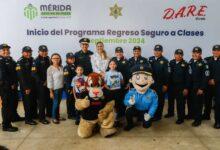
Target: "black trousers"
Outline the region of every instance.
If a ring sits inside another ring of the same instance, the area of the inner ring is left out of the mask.
[[[31,94],[32,92],[32,104],[33,102],[32,111],[31,112],[34,119],[37,119],[38,117],[38,105],[37,100],[38,102],[39,95],[38,91],[37,86],[38,85],[34,84],[32,90]]]
[[[74,97],[72,93],[71,92],[70,94],[68,89],[65,89],[66,95],[66,100],[67,114],[69,117],[75,117],[75,101]]]
[[[11,113],[10,99],[10,95],[8,91],[7,89],[7,91],[3,91],[1,96],[2,100],[2,126],[3,128],[7,128],[11,126],[12,112]]]
[[[193,99],[192,95],[193,97],[192,91],[193,93],[193,90],[189,90],[189,93],[187,97],[187,102],[186,100],[187,104],[188,112],[188,116],[192,117],[193,119],[194,117],[194,112],[193,103]]]
[[[39,116],[39,120],[44,120],[46,117],[46,111],[48,111],[50,111],[51,114],[51,109],[50,107],[50,110],[48,110],[48,103],[51,103],[48,101],[53,101],[50,98],[49,90],[46,86],[40,85],[36,86],[38,87],[38,104]],[[34,103],[33,105],[35,105]]]
[[[133,125],[134,124],[133,122],[133,118],[136,117],[138,118],[138,120],[143,122],[143,124],[145,124],[151,121],[145,121],[144,118],[144,114],[148,112],[149,111],[142,111],[138,110],[133,106],[127,108],[125,114],[128,127],[129,125]]]
[[[10,98],[11,106],[12,116],[12,120],[13,120],[19,117],[18,112],[17,114],[18,100],[19,100],[17,86],[16,89],[11,89],[10,92]]]
[[[215,110],[214,108],[215,112],[215,121],[216,123],[220,123],[220,82],[218,82],[217,84],[216,82],[215,96]]]
[[[173,85],[175,86],[171,86],[169,87],[168,108],[168,114],[172,114],[173,116],[174,112],[174,107],[175,101],[176,99],[177,116],[179,120],[184,120],[185,114],[185,98],[183,94],[183,92],[184,88],[180,86],[176,85],[177,86]]]
[[[161,118],[163,113],[164,104],[165,100],[165,94],[162,90],[162,87],[164,86],[160,85],[154,85],[152,88],[155,90],[158,96],[158,107],[155,114],[155,118]]]
[[[25,114],[25,121],[30,121],[34,118],[33,114],[34,116],[35,107],[36,107],[34,102],[33,101],[33,91],[31,90],[30,94],[25,94],[25,91],[22,89],[21,91],[24,108]]]
[[[210,86],[210,84],[206,90],[205,95],[204,110],[203,114],[206,116],[210,116],[212,107],[212,102],[214,98],[215,94],[215,86]]]
[[[201,95],[197,95],[198,88],[193,88],[192,91],[191,95],[192,94],[193,107],[194,113],[194,120],[197,121],[202,121],[202,111],[204,102],[204,98],[205,98],[204,94]]]

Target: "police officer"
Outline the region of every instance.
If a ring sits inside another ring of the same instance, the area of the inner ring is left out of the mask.
[[[131,68],[135,66],[136,65],[144,65],[142,64],[150,66],[149,62],[147,58],[141,56],[141,47],[139,46],[134,46],[133,51],[133,57],[132,57],[128,60],[129,62],[129,67]]]
[[[154,118],[153,117],[153,121],[156,121],[161,120],[162,115],[163,111],[164,104],[165,98],[165,93],[167,92],[168,86],[168,79],[169,75],[168,70],[168,63],[169,63],[167,59],[162,55],[163,51],[163,47],[160,45],[155,45],[154,50],[154,56],[150,57],[149,60],[150,63],[153,71],[154,84],[152,86],[153,89],[157,92],[158,96],[158,106],[157,111]]]
[[[207,89],[206,87],[205,98],[204,108],[203,117],[202,115],[203,120],[210,120],[210,116],[212,107],[212,102],[215,95],[215,86],[214,82],[213,75],[215,71],[213,67],[214,67],[215,64],[214,64],[218,58],[218,45],[217,45],[215,46],[214,46],[212,50],[213,56],[207,57],[204,59],[206,60],[209,67],[210,74]]]
[[[11,49],[9,48],[11,47],[6,44],[1,44],[0,47],[0,98],[2,102],[2,130],[4,131],[13,132],[18,131],[18,128],[11,125],[12,115],[11,104],[10,94],[11,86],[10,79],[8,75],[8,72],[7,67],[5,62],[5,58],[3,57],[5,52],[5,49]]]
[[[214,56],[214,61],[211,71],[212,69],[211,75],[211,79],[210,77],[211,81],[210,81],[213,85],[214,83],[215,89],[215,107],[214,111],[215,117],[215,121],[214,128],[216,129],[220,129],[220,45],[215,45],[213,48],[213,53],[215,53]]]
[[[75,60],[75,55],[72,53],[67,53],[66,56],[66,66],[64,68],[64,87],[66,94],[67,97],[66,102],[68,118],[71,119],[73,119],[75,116],[75,106],[73,93],[72,89],[71,84],[73,78],[76,74],[75,70],[76,68],[74,64]]]
[[[88,51],[90,40],[87,38],[83,38],[79,41],[81,48],[81,50],[75,53],[76,63],[75,63],[77,67],[77,65],[81,65],[83,67],[84,71],[84,75],[87,75],[93,72],[91,61],[91,55],[93,55],[93,52],[89,50]]]
[[[123,76],[124,84],[122,86],[121,90],[120,95],[117,96],[121,97],[119,99],[123,100],[125,95],[127,92],[129,88],[129,84],[130,72],[128,68],[129,68],[129,63],[127,59],[125,58],[122,47],[117,47],[115,50],[115,57],[111,58],[110,62],[112,60],[116,62],[117,66],[117,71],[121,72],[122,76]],[[119,107],[119,109],[118,116],[120,117],[124,116],[125,110],[125,106],[123,105],[123,101],[122,101]]]
[[[19,82],[21,90],[22,98],[24,106],[25,114],[25,123],[31,125],[36,125],[37,123],[33,120],[34,116],[33,115],[33,111],[35,108],[33,101],[34,100],[33,95],[34,95],[33,92],[34,86],[33,88],[34,79],[32,75],[32,68],[33,64],[32,51],[31,47],[27,46],[24,46],[22,50],[22,57],[18,60],[16,69],[17,71]]]
[[[174,59],[169,62],[170,69],[169,70],[170,75],[169,76],[169,87],[168,94],[169,92],[168,99],[168,114],[165,115],[166,118],[173,117],[174,115],[174,103],[176,99],[177,113],[177,118],[176,124],[181,124],[184,122],[185,114],[185,96],[189,95],[188,94],[189,82],[188,66],[187,62],[183,59],[183,56],[184,54],[182,49],[177,49],[174,54]]]
[[[49,122],[50,121],[46,120],[46,115],[45,113],[46,111],[51,113],[51,101],[49,93],[49,89],[47,87],[47,81],[46,83],[47,77],[47,70],[50,65],[50,59],[48,56],[48,49],[46,45],[41,45],[40,47],[39,45],[38,57],[34,60],[32,68],[32,74],[35,79],[36,86],[38,90],[38,100],[39,118],[39,122],[41,122],[43,124],[49,124]]]
[[[194,47],[192,53],[192,58],[189,63],[189,72],[191,83],[192,88],[191,86],[192,101],[194,114],[193,119],[194,117],[194,123],[193,121],[192,126],[196,127],[200,125],[201,125],[202,117],[202,111],[204,100],[204,93],[207,86],[209,74],[209,68],[206,62],[202,58],[202,49],[199,47]]]

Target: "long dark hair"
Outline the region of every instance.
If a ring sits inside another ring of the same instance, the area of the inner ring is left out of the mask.
[[[50,64],[53,65],[52,58],[53,56],[57,55],[60,59],[59,66],[63,65],[62,64],[62,59],[60,55],[61,54],[55,53],[54,53],[51,55]]]

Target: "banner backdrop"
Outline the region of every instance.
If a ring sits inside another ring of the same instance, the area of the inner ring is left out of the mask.
[[[32,47],[34,51],[33,56],[37,55],[39,45],[44,44],[48,46],[50,54],[54,52],[58,52],[63,56],[70,51],[75,52],[80,49],[79,39],[83,37],[87,37],[91,39],[90,49],[95,52],[95,42],[102,41],[105,43],[105,48],[109,56],[113,56],[115,47],[119,46],[123,47],[126,57],[132,57],[132,47],[139,44],[143,50],[143,56],[148,57],[153,54],[153,48],[155,44],[163,44],[165,56],[170,60],[173,56],[174,49],[181,48],[185,51],[185,56],[187,60],[191,57],[191,51],[194,46],[198,46],[202,47],[204,56],[210,55],[213,44],[220,44],[220,18],[218,13],[220,1],[216,0],[185,0],[180,1],[174,0],[96,0],[27,0],[20,1],[16,0],[1,0],[0,7],[1,12],[0,15],[0,43],[7,43],[11,46],[12,56],[16,59],[20,58],[22,46],[28,45]]]

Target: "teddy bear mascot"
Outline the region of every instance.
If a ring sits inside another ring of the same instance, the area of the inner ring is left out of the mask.
[[[80,123],[78,127],[78,135],[83,138],[87,138],[92,136],[94,129],[100,128],[100,134],[104,137],[108,137],[113,135],[118,131],[113,127],[114,123],[115,116],[114,109],[115,101],[113,100],[106,100],[104,96],[103,91],[104,82],[100,74],[96,73],[91,73],[90,75],[89,73],[86,83],[86,87],[89,93],[87,97],[83,99],[77,99],[75,105],[76,109],[80,111],[81,115]]]
[[[138,120],[143,122],[143,127],[148,129],[151,125],[151,119],[154,115],[158,106],[158,99],[157,94],[149,87],[153,84],[152,71],[150,67],[146,65],[137,65],[133,67],[132,66],[131,71],[132,75],[130,80],[129,81],[133,86],[135,88],[130,89],[126,95],[125,96],[124,103],[127,108],[125,114],[126,114],[126,118],[127,124],[124,129],[125,131],[129,131],[130,130],[134,127],[133,118],[137,116]]]

